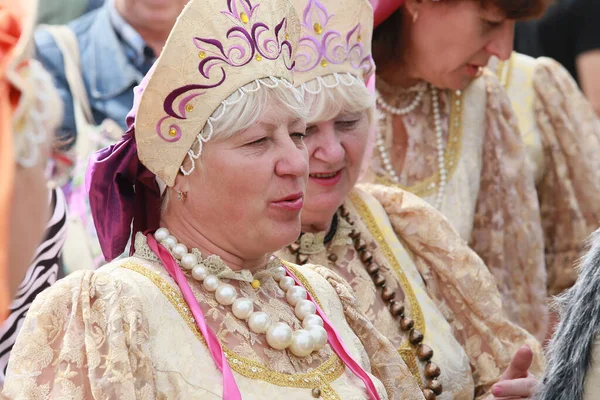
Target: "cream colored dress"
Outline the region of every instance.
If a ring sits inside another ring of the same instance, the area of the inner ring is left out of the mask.
[[[547,324],[547,306],[546,273],[540,212],[534,180],[526,159],[526,150],[508,99],[497,79],[491,72],[485,71],[481,77],[475,80],[462,92],[439,91],[441,121],[443,129],[444,161],[448,176],[440,211],[483,260],[496,280],[504,306],[511,320],[524,327],[540,339],[545,336]],[[440,179],[431,93],[428,89],[419,107],[404,117],[381,114],[379,128],[386,148],[399,179],[399,185],[394,182],[381,163],[380,153],[376,147],[368,180],[390,186],[398,186],[418,195],[433,205],[438,194]],[[404,107],[414,99],[416,92],[398,90],[378,79],[378,89],[386,101],[396,107]],[[406,132],[406,138],[395,134],[401,126]],[[423,84],[414,90],[424,90]]]
[[[572,286],[578,276],[573,263],[579,258],[586,238],[599,226],[600,218],[600,120],[570,75],[560,64],[549,58],[535,59],[525,55],[514,53],[508,61],[499,63],[497,59],[491,61],[490,68],[495,71],[506,89],[518,120],[520,129],[527,147],[530,161],[534,167],[544,231],[549,294],[555,295]]]
[[[144,236],[137,234],[135,257],[114,262],[95,271],[80,271],[60,281],[37,298],[31,309],[12,353],[3,395],[12,399],[217,399],[222,397],[222,376],[216,367],[177,286],[147,246]],[[246,324],[233,317],[229,307],[223,307],[193,279],[188,279],[209,323],[223,345],[243,399],[310,399],[313,388],[319,388],[323,399],[363,399],[367,398],[365,386],[341,361],[328,344],[317,353],[304,358],[298,358],[285,351],[273,350],[264,343],[264,336],[251,333]],[[320,275],[317,267],[290,267],[292,271],[315,297],[337,330],[351,355],[365,369],[381,379],[373,378],[381,399],[424,399],[411,374],[395,350],[358,311],[350,291],[338,277]],[[281,291],[268,271],[254,276],[262,282],[257,291],[248,282],[232,279],[230,283],[268,314],[299,329],[299,323]],[[229,270],[219,272],[220,276],[233,276]]]
[[[351,286],[359,302],[360,309],[379,331],[392,341],[421,385],[427,383],[423,371],[424,364],[417,360],[414,346],[409,344],[406,332],[402,331],[397,320],[390,313],[348,236],[352,229],[360,232],[381,271],[387,279],[386,285],[396,292],[395,300],[404,301],[407,316],[415,320],[415,328],[424,334],[423,342],[435,351],[432,361],[440,367],[441,373],[439,380],[445,390],[437,399],[470,400],[484,398],[488,393],[491,385],[496,382],[518,348],[527,342],[537,355],[531,372],[537,373],[543,368],[540,344],[524,330],[511,323],[505,316],[494,280],[481,260],[458,235],[443,216],[418,197],[399,189],[376,185],[368,185],[363,188],[355,188],[344,205],[354,225],[350,225],[338,214],[338,226],[332,240],[324,244],[325,233],[303,235],[300,240],[300,253],[307,255],[309,262],[328,266],[332,274],[340,274]],[[287,248],[278,255],[293,262],[297,257]],[[336,254],[337,262],[329,261],[329,254]]]

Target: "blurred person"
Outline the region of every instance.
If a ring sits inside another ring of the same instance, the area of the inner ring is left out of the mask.
[[[379,130],[371,165],[372,173],[369,180],[389,186],[399,187],[418,195],[439,210],[482,259],[494,277],[500,291],[504,307],[512,321],[525,328],[539,339],[544,339],[547,327],[547,297],[543,229],[533,175],[527,164],[527,154],[508,97],[494,75],[485,67],[492,56],[507,60],[512,52],[514,21],[542,14],[548,4],[548,0],[476,0],[460,1],[407,0],[403,1],[379,1],[380,7],[389,6],[388,18],[380,17],[374,32],[373,55],[377,68],[377,105],[380,113]]]
[[[71,22],[68,26],[77,38],[79,50],[82,76],[95,123],[99,126],[106,118],[114,121],[124,130],[126,126],[126,116],[133,104],[133,88],[140,83],[160,53],[171,29],[187,0],[176,0],[158,3],[151,0],[107,0],[103,6]],[[73,99],[67,80],[63,55],[50,33],[42,28],[37,31],[35,37],[37,57],[52,75],[65,105],[65,114],[61,128],[63,137],[76,139],[77,135]]]
[[[549,295],[555,295],[572,286],[577,277],[575,263],[584,247],[586,238],[597,228],[600,221],[600,158],[600,121],[591,105],[566,69],[554,60],[545,57],[535,58],[514,52],[506,62],[493,57],[488,66],[495,72],[510,98],[528,153],[530,163],[533,167],[544,228],[544,241]]]
[[[0,210],[3,221],[0,237],[2,241],[0,247],[0,268],[2,289],[0,293],[0,313],[5,319],[8,306],[23,278],[23,273],[30,263],[36,247],[40,243],[49,214],[48,200],[51,196],[47,188],[50,157],[54,137],[52,135],[60,120],[61,104],[50,76],[37,61],[31,59],[32,37],[37,2],[33,0],[22,2],[18,5],[8,0],[1,0],[0,5],[0,45],[0,84],[1,140],[2,206]]]
[[[0,2],[0,137],[2,187],[0,210],[2,221],[0,249],[0,340],[0,389],[3,384],[5,370],[10,352],[26,312],[36,295],[56,281],[58,273],[58,260],[65,236],[66,207],[64,197],[59,189],[48,190],[51,153],[61,114],[61,101],[50,76],[37,61],[30,59],[33,54],[33,33],[37,1],[29,0],[18,5],[4,1]]]
[[[575,80],[591,103],[597,115],[600,115],[600,3],[596,0],[557,0],[540,20],[524,22],[517,31],[516,44],[515,50],[534,57],[543,56],[552,58],[562,64]]]

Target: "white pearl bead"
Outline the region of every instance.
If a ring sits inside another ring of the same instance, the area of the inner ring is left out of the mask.
[[[267,343],[273,348],[277,350],[281,350],[285,349],[290,346],[292,340],[293,332],[291,328],[286,324],[282,322],[277,322],[272,324],[267,331],[266,336]]]
[[[273,276],[273,279],[277,282],[279,282],[285,275],[286,277],[286,271],[284,267],[277,267]]]
[[[314,347],[314,351],[320,350],[328,341],[328,335],[326,330],[322,326],[316,325],[312,325],[307,328],[307,331],[311,334],[313,341]]]
[[[215,297],[218,302],[223,305],[228,306],[232,304],[236,299],[238,295],[236,289],[232,285],[228,284],[220,284],[215,293]]]
[[[248,319],[253,313],[254,307],[252,301],[246,298],[241,297],[235,300],[232,306],[232,313],[238,318],[244,320]]]
[[[155,232],[154,236],[156,240],[156,241],[161,242],[168,238],[170,234],[170,232],[165,228],[160,228]]]
[[[286,295],[286,299],[288,303],[292,306],[296,306],[297,303],[301,300],[303,300],[307,298],[307,290],[300,286],[293,286],[287,291]]]
[[[192,277],[198,281],[202,281],[208,276],[208,272],[206,268],[201,264],[197,264],[192,270]]]
[[[187,246],[183,244],[176,244],[172,249],[173,254],[176,259],[181,260],[188,252]]]
[[[214,292],[219,286],[220,282],[218,278],[216,276],[212,275],[207,275],[209,276],[206,276],[203,282],[203,286],[206,290],[210,292]]]
[[[313,325],[317,325],[323,327],[324,323],[321,317],[315,314],[310,314],[312,315],[307,315],[302,322],[302,325],[304,329],[308,329],[309,327]]]
[[[271,319],[266,313],[262,312],[255,312],[248,318],[248,325],[251,331],[257,334],[262,334],[266,332],[269,328],[271,324]]]
[[[297,357],[304,357],[312,353],[314,349],[314,343],[313,338],[310,332],[303,329],[301,329],[294,332],[293,333],[292,339],[289,350]]]
[[[198,264],[198,260],[196,255],[191,253],[186,253],[181,259],[181,266],[187,270],[191,270]]]
[[[172,235],[170,235],[160,244],[162,244],[168,249],[172,249],[178,243],[176,238]]]
[[[287,292],[289,289],[295,285],[295,283],[294,279],[288,276],[284,276],[279,282],[279,285],[281,289]]]
[[[300,300],[295,307],[295,314],[299,320],[303,321],[305,317],[316,313],[316,307],[314,303],[308,300]]]

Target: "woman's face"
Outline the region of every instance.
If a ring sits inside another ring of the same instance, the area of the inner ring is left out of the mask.
[[[403,10],[405,30],[403,34],[407,40],[402,41],[406,47],[406,64],[416,77],[431,83],[437,87],[456,90],[464,88],[479,75],[481,68],[487,65],[491,56],[495,56],[503,60],[508,59],[513,49],[514,21],[506,19],[499,10],[488,8],[483,10],[478,1],[471,0],[463,1],[423,1],[411,0],[410,4],[405,5]],[[412,16],[416,16],[413,23]]]
[[[305,232],[326,227],[337,209],[343,202],[358,180],[368,138],[369,125],[367,111],[353,113],[341,113],[335,118],[328,121],[312,124],[307,127],[305,142],[308,150],[310,170],[305,204],[302,214],[302,225]]]
[[[154,30],[163,30],[170,31],[188,1],[189,0],[116,0],[116,7],[119,12],[128,22],[136,27],[153,27]]]
[[[286,115],[272,108],[263,115],[259,122],[227,139],[208,142],[204,147],[201,157],[202,165],[188,177],[177,177],[188,179],[185,206],[194,220],[198,221],[195,228],[221,249],[242,259],[253,259],[278,250],[297,239],[300,233],[300,215],[304,200],[308,170],[308,157],[304,142],[305,122]]]

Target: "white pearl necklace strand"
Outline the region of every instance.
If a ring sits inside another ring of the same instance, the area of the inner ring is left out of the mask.
[[[439,104],[439,93],[436,87],[429,85],[432,96],[432,105],[433,109],[436,138],[437,156],[440,178],[437,195],[435,201],[435,207],[440,210],[444,196],[448,175],[445,163],[445,150],[443,142],[443,134]],[[399,179],[396,172],[392,166],[390,157],[385,149],[385,143],[380,129],[378,133],[377,143],[384,168],[395,184],[399,184]],[[402,109],[398,109],[388,104],[378,94],[377,102],[385,112],[400,116],[408,114],[403,111],[410,109],[410,113],[419,105],[414,102]],[[423,92],[418,93],[422,96],[417,96],[421,101]]]
[[[222,282],[216,275],[211,275],[195,254],[188,252],[188,248],[184,244],[178,243],[177,239],[165,228],[159,228],[154,234],[155,239],[171,252],[183,270],[190,273],[195,280],[201,283],[205,290],[215,294],[216,301],[223,306],[231,306],[232,313],[238,319],[247,321],[249,329],[256,334],[265,334],[268,345],[272,348],[278,350],[289,349],[296,357],[304,357],[309,355],[314,351],[318,351],[328,342],[328,337],[322,318],[316,314],[316,307],[314,303],[307,299],[307,292],[305,288],[298,286],[292,277],[286,275],[285,267],[278,266],[273,278],[285,293],[286,300],[294,309],[295,315],[302,323],[303,328],[295,331],[287,324],[283,322],[273,322],[269,315],[261,311],[254,311],[254,305],[252,301],[244,297],[239,297],[235,286]]]

